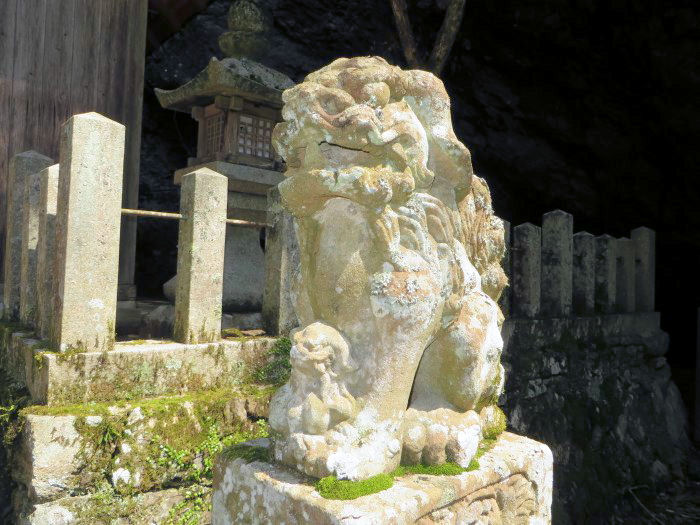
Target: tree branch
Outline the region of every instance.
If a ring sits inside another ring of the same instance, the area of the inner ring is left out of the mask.
[[[390,0],[400,40],[406,60],[409,66],[413,68],[419,68],[417,57],[415,41],[408,17],[407,11],[406,0]]]
[[[455,40],[462,21],[465,4],[465,0],[451,0],[446,12],[444,21],[440,29],[428,62],[429,68],[435,75],[439,76],[445,64]],[[393,3],[398,0],[392,0],[392,5]]]

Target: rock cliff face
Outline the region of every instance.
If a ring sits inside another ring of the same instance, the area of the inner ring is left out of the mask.
[[[538,219],[543,212],[560,207],[576,216],[576,230],[625,235],[631,225],[644,225],[657,230],[658,306],[665,329],[671,334],[671,361],[692,368],[695,310],[700,300],[700,283],[677,277],[691,274],[700,254],[700,179],[694,177],[700,158],[700,109],[695,95],[700,87],[700,43],[694,37],[700,24],[700,13],[693,2],[647,2],[590,0],[563,5],[545,2],[529,5],[512,1],[469,5],[442,77],[452,99],[454,128],[459,138],[472,150],[475,172],[489,182],[497,215],[515,224]],[[299,81],[309,72],[341,56],[379,55],[402,67],[404,61],[388,1],[366,0],[259,0],[273,18],[268,53],[261,61]],[[205,66],[211,56],[222,57],[216,38],[225,31],[229,0],[215,0],[147,59],[140,205],[172,209],[177,206],[177,188],[172,185],[172,170],[184,166],[195,149],[195,125],[188,115],[161,110],[153,94],[153,87],[172,88],[188,80]],[[159,293],[162,282],[174,274],[175,224],[140,220],[138,277],[141,293]],[[420,50],[429,50],[444,15],[445,0],[409,0],[409,13]]]
[[[651,485],[666,486],[673,476],[682,475],[689,445],[684,408],[678,389],[670,377],[670,369],[663,355],[667,346],[667,335],[658,329],[657,314],[633,314],[580,318],[535,320],[512,319],[505,322],[503,360],[506,371],[505,394],[501,400],[512,430],[551,445],[554,458],[553,523],[605,523],[612,509],[628,486]]]

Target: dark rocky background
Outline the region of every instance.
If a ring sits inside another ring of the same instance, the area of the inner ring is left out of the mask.
[[[507,0],[500,2],[467,2],[463,23],[442,76],[452,100],[454,126],[459,137],[471,149],[477,173],[489,181],[497,214],[514,224],[529,221],[539,225],[541,214],[558,207],[575,215],[575,229],[626,237],[632,228],[643,225],[657,231],[657,308],[661,313],[662,328],[670,334],[669,364],[687,407],[692,407],[697,308],[700,304],[700,280],[696,277],[700,254],[700,66],[700,6],[694,1],[575,0],[566,2],[545,1],[526,3]],[[195,125],[189,116],[160,109],[152,88],[175,88],[203,68],[211,56],[222,57],[216,39],[225,29],[229,0],[214,0],[147,57],[140,202],[143,209],[177,210],[179,190],[172,183],[172,171],[183,166],[195,150]],[[307,73],[340,56],[377,54],[398,65],[405,65],[388,0],[260,0],[274,17],[268,56],[263,61],[299,82]],[[141,296],[158,296],[161,284],[175,272],[176,224],[143,220],[139,222],[137,282]],[[445,0],[408,0],[410,18],[420,48],[427,56],[444,15]]]

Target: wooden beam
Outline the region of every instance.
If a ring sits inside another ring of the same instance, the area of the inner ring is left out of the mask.
[[[435,75],[439,76],[443,69],[457,35],[463,16],[465,4],[465,0],[451,0],[448,6],[447,11],[432,51],[428,61],[428,65],[430,69]]]
[[[412,68],[419,68],[419,63],[417,57],[416,45],[412,30],[408,16],[406,2],[405,0],[391,0],[391,4],[394,15],[394,17],[403,51],[408,64]]]

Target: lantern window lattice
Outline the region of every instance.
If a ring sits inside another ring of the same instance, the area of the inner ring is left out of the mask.
[[[225,118],[223,113],[222,113],[221,113],[205,118],[205,154],[213,154],[221,150],[224,142]]]
[[[271,143],[271,135],[273,124],[271,120],[266,119],[250,115],[240,115],[239,120],[237,152],[243,154],[266,158],[272,158]]]

